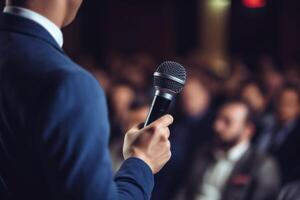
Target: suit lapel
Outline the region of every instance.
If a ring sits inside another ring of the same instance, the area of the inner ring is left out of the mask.
[[[200,192],[201,188],[200,186],[203,184],[204,175],[206,171],[215,161],[211,152],[209,149],[205,149],[203,153],[200,153],[197,157],[196,155],[195,161],[192,168],[188,183],[188,199],[195,199],[196,195]]]
[[[244,199],[248,196],[247,195],[248,188],[252,180],[253,161],[254,163],[255,161],[254,155],[252,149],[248,149],[247,151],[240,161],[237,162],[229,178],[228,179],[223,192],[223,200],[232,199]]]

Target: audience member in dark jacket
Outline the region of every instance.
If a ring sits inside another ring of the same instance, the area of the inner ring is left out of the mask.
[[[299,116],[300,104],[300,95],[299,88],[294,85],[286,85],[280,92],[275,106],[276,110],[276,113],[274,117],[269,119],[268,123],[266,124],[265,129],[260,138],[258,142],[258,146],[261,151],[266,152],[271,154],[278,160],[280,167],[284,184],[295,181],[300,179],[300,162],[299,158],[300,146],[300,120]]]
[[[296,182],[291,184],[290,184],[283,188],[281,192],[280,193],[278,200],[299,200],[300,198],[300,182]]]
[[[280,182],[279,173],[275,161],[270,157],[260,153],[251,147],[251,139],[255,130],[255,126],[251,119],[251,111],[247,104],[241,100],[231,100],[224,104],[221,108],[215,121],[213,127],[216,134],[214,145],[210,145],[205,151],[200,150],[191,169],[186,171],[187,179],[185,185],[177,197],[178,200],[200,200],[233,200],[273,200],[276,196],[280,186]]]

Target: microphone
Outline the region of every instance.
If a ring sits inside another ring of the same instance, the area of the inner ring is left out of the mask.
[[[171,61],[166,61],[159,65],[157,69],[154,73],[154,81],[155,95],[152,102],[151,107],[145,122],[144,127],[150,124],[157,119],[161,117],[167,113],[170,105],[174,97],[177,94],[181,92],[185,84],[186,80],[186,71],[184,67],[178,63]]]

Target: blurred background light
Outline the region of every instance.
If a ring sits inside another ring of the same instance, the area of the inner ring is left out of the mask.
[[[210,3],[211,6],[217,9],[219,8],[223,8],[229,6],[230,4],[230,0],[211,0]]]
[[[245,7],[252,8],[263,8],[266,4],[266,0],[243,0],[243,3]]]

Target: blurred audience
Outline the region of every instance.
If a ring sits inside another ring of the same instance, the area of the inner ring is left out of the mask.
[[[256,127],[256,132],[252,139],[253,142],[256,142],[260,135],[261,131],[263,128],[270,114],[268,113],[267,108],[268,104],[266,94],[266,90],[262,84],[257,81],[251,80],[249,80],[242,84],[240,93],[239,93],[242,99],[243,99],[248,103],[252,110],[254,114],[255,123]]]
[[[261,137],[258,142],[258,146],[261,151],[268,152],[275,156],[278,161],[280,165],[282,175],[284,184],[288,182],[294,181],[300,178],[300,161],[298,156],[300,151],[300,126],[299,122],[300,100],[300,94],[298,86],[291,84],[286,84],[281,90],[278,95],[275,102],[275,114],[268,120],[262,133]]]
[[[294,83],[298,85],[300,85],[300,65],[296,64],[294,64],[292,65],[287,67],[285,71],[285,75],[286,79],[287,80]]]
[[[242,98],[246,101],[247,101],[252,110],[255,112],[256,117],[260,118],[266,111],[267,102],[266,99],[265,95],[266,91],[261,84],[255,81],[250,80],[250,81],[245,82],[242,86],[241,93]]]
[[[242,61],[238,60],[234,62],[233,63],[231,68],[232,68],[230,75],[227,79],[224,84],[226,93],[226,95],[230,96],[234,96],[238,91],[240,89],[240,85],[246,80],[249,78],[249,71],[247,68],[247,67]]]
[[[216,136],[213,144],[208,146],[205,150],[200,150],[196,156],[190,170],[186,171],[187,179],[182,190],[177,198],[180,200],[194,200],[198,199],[205,200],[241,200],[245,199],[254,200],[270,200],[275,198],[280,186],[280,181],[278,169],[276,164],[272,158],[266,155],[260,153],[251,147],[250,141],[255,131],[255,125],[252,120],[253,114],[251,109],[245,101],[237,99],[228,101],[223,105],[218,113],[215,121],[213,127]]]
[[[299,200],[300,198],[300,182],[295,182],[291,184],[290,184],[283,188],[281,192],[280,193],[278,200]]]
[[[267,60],[262,66],[260,72],[260,78],[267,89],[266,91],[267,101],[270,102],[273,100],[277,93],[281,88],[283,84],[284,80],[284,78],[280,72],[270,63],[272,61],[267,62]]]
[[[223,70],[216,70],[209,59],[198,50],[192,52],[184,57],[176,57],[176,60],[187,67],[188,79],[185,88],[173,104],[170,112],[176,117],[170,134],[172,157],[168,164],[155,177],[156,184],[153,193],[152,200],[169,200],[180,199],[185,200],[204,199],[234,199],[247,200],[274,199],[280,187],[295,181],[300,181],[300,161],[298,157],[300,150],[300,67],[299,63],[294,62],[288,66],[279,66],[268,56],[263,56],[258,61],[243,62],[243,58],[236,58],[226,64]],[[111,132],[110,148],[114,168],[118,169],[119,165],[123,159],[121,152],[123,135],[129,127],[143,122],[146,118],[153,95],[152,75],[159,63],[152,56],[142,52],[130,55],[123,55],[115,52],[108,56],[106,61],[100,65],[93,56],[85,55],[79,57],[78,62],[92,72],[107,93],[110,112]],[[228,102],[224,104],[224,100],[236,96],[240,97],[239,101]],[[219,110],[216,117],[216,110]]]

